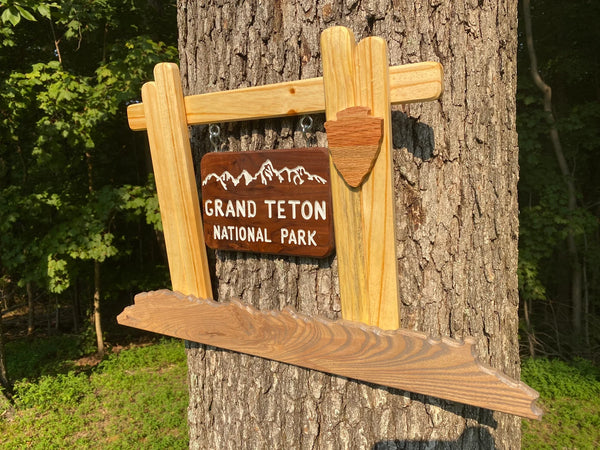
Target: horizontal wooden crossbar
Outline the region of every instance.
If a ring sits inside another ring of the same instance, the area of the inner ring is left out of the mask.
[[[275,84],[188,96],[184,98],[187,124],[192,125],[251,120],[302,114],[321,113],[325,111],[325,97],[322,77]],[[390,67],[390,92],[392,104],[428,101],[437,99],[443,92],[443,73],[442,64],[435,62],[419,63]],[[147,128],[143,102],[129,105],[127,112],[129,125],[132,130],[143,130]]]
[[[117,318],[119,324],[244,353],[377,384],[518,415],[523,417],[540,419],[542,412],[534,403],[539,394],[524,383],[511,379],[474,358],[472,338],[463,342],[450,339],[432,340],[422,333],[402,329],[386,331],[356,322],[328,320],[301,314],[290,309],[262,312],[236,301],[223,303],[164,290],[139,294],[135,298],[135,305],[125,309]]]

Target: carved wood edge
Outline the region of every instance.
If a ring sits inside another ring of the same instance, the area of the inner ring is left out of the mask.
[[[342,320],[334,321],[305,315],[288,308],[281,311],[260,311],[236,301],[222,303],[165,290],[137,294],[134,306],[127,307],[117,318],[119,324],[248,354],[367,382],[512,414],[527,418],[540,419],[543,411],[534,404],[539,394],[524,383],[512,379],[476,359],[473,352],[474,339],[470,338],[460,341],[447,338],[433,339],[422,333],[402,329],[387,331],[360,323]]]

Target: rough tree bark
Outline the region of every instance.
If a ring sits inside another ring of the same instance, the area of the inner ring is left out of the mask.
[[[35,311],[34,310],[34,298],[32,284],[31,282],[27,282],[26,287],[27,294],[28,300],[28,324],[27,335],[29,336],[33,334],[34,328]]]
[[[100,356],[104,355],[105,348],[104,347],[104,340],[101,322],[101,312],[100,305],[101,301],[100,266],[100,262],[96,260],[94,262],[94,283],[93,306],[93,312],[92,321],[94,326],[97,342],[97,352]]]
[[[321,76],[319,37],[323,29],[338,24],[352,29],[358,40],[374,34],[387,40],[392,65],[434,60],[445,67],[445,93],[438,102],[402,106],[393,113],[398,255],[402,326],[437,336],[476,336],[478,357],[514,377],[519,377],[517,266],[518,213],[517,206],[518,153],[515,120],[517,1],[511,0],[452,2],[370,0],[341,2],[273,1],[209,2],[178,0],[180,63],[186,95]],[[520,444],[520,418],[355,381],[191,343],[188,350],[190,394],[189,419],[191,448],[421,448],[446,447],[475,448],[518,448]],[[340,313],[336,257],[323,260],[217,252],[213,260],[214,288],[216,299],[238,298],[261,309],[279,309],[288,304],[306,313],[337,319]],[[297,118],[222,125],[227,150],[253,150],[305,146]],[[192,131],[196,158],[211,148],[205,126]],[[314,117],[318,145],[327,145],[321,117]]]
[[[0,391],[5,398],[11,403],[13,402],[12,393],[13,386],[8,377],[5,357],[4,336],[2,318],[2,314],[0,310]]]

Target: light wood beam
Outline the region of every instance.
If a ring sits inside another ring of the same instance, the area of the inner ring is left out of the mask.
[[[187,125],[194,125],[259,119],[304,114],[321,113],[325,111],[325,99],[322,77],[218,92],[188,96],[184,98]],[[443,93],[443,72],[441,64],[436,62],[424,62],[391,67],[389,76],[391,103],[396,104],[435,100]],[[132,130],[146,130],[146,123],[144,103],[130,104],[127,110],[129,125]]]
[[[155,82],[146,83],[142,88],[142,97],[145,105],[146,123],[166,245],[170,272],[173,289],[189,295],[212,298],[212,293],[197,190],[191,152],[188,129],[185,119],[186,114],[178,65],[165,63],[157,65],[154,70]]]

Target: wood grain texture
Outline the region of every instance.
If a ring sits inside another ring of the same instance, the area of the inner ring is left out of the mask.
[[[395,219],[392,155],[392,135],[388,51],[386,41],[379,37],[370,37],[359,42],[356,49],[355,62],[355,72],[358,82],[356,86],[357,92],[357,102],[370,108],[373,116],[383,118],[383,132],[379,153],[371,172],[361,187],[361,214],[363,222],[363,235],[365,251],[368,258],[366,267],[369,292],[368,300],[371,319],[370,324],[386,329],[400,328],[400,305],[396,248]],[[416,89],[412,98],[408,90],[406,100],[420,98],[420,92]]]
[[[323,77],[308,79],[240,89],[202,94],[184,97],[187,125],[193,125],[248,120],[304,114],[322,113],[325,109]],[[390,73],[391,100],[394,104],[433,100],[439,97],[443,91],[443,68],[438,62],[424,62],[392,67]],[[128,106],[127,112],[129,125],[132,130],[143,130],[147,128],[143,102]]]
[[[334,204],[334,223],[336,231],[336,246],[343,317],[385,329],[397,329],[400,323],[398,298],[391,155],[391,126],[387,48],[384,40],[377,38],[366,38],[356,46],[353,33],[344,27],[332,27],[322,32],[321,41],[326,100],[326,116],[329,122],[335,120],[338,113],[351,107],[362,106],[371,110],[372,116],[383,118],[381,145],[371,173],[359,187],[355,188],[345,182],[343,174],[332,167],[332,196]]]
[[[189,294],[212,299],[212,294],[197,191],[182,91],[178,68],[176,64],[163,63],[156,66],[154,72],[155,82],[146,83],[142,88],[142,97],[144,101],[149,141],[165,239],[173,289]]]
[[[307,316],[288,309],[278,312],[262,312],[236,301],[221,303],[164,290],[154,292],[137,294],[134,305],[127,308],[116,318],[120,324],[188,340],[368,382],[513,414],[529,418],[539,419],[543,412],[534,404],[539,394],[521,382],[509,378],[474,359],[472,341],[462,342],[450,339],[433,340],[421,333],[406,330],[386,331],[354,322],[344,321],[333,321]]]
[[[348,108],[337,113],[337,120],[325,122],[332,161],[346,182],[352,187],[360,186],[373,167],[378,156],[382,134],[383,119],[369,116],[370,109],[362,106],[357,106]]]
[[[338,272],[340,288],[340,298],[343,318],[372,325],[369,308],[363,300],[370,298],[366,276],[367,272],[367,262],[363,240],[363,227],[359,189],[349,187],[331,161],[330,165],[332,189],[332,199],[334,207],[334,227],[336,231],[336,255],[338,262]],[[352,31],[339,27],[326,29],[321,35],[321,48],[324,79],[326,114],[327,120],[335,120],[338,112],[358,105],[355,98],[354,57],[356,43]]]

